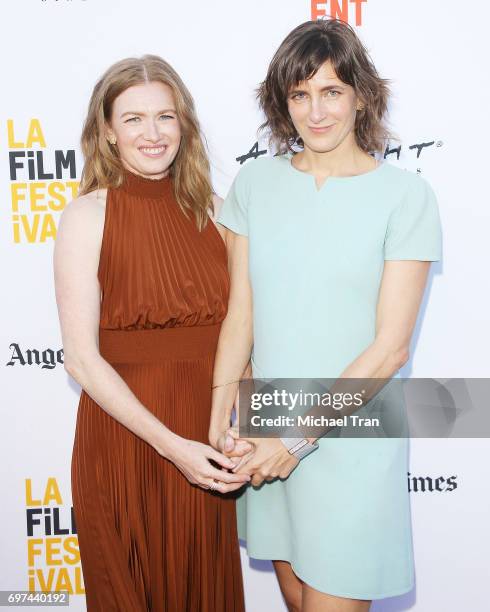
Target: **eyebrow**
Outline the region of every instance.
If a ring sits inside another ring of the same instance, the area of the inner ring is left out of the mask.
[[[330,85],[322,88],[320,92],[328,91],[334,89],[343,89],[343,86],[339,84],[340,85]],[[291,90],[291,94],[296,93],[306,93],[306,90],[304,90],[299,88],[295,88]]]
[[[142,113],[135,111],[127,111],[120,115],[120,119],[121,118],[129,114],[139,116],[143,116],[147,113]],[[176,110],[172,108],[168,108],[168,109],[161,110],[156,113],[154,113],[158,115],[163,114],[170,112],[176,113]]]

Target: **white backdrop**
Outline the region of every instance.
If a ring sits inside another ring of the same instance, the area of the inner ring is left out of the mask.
[[[124,57],[149,53],[161,55],[175,67],[193,93],[210,151],[215,189],[224,196],[240,165],[235,159],[252,149],[260,120],[253,93],[281,39],[296,25],[339,6],[366,44],[382,76],[393,79],[392,126],[401,139],[401,151],[387,156],[389,162],[424,174],[438,195],[444,232],[444,261],[434,265],[415,337],[412,358],[402,374],[432,377],[488,377],[489,301],[487,278],[489,212],[487,156],[489,92],[486,40],[490,11],[486,2],[363,0],[317,2],[309,0],[178,1],[156,0],[13,0],[4,3],[1,48],[3,83],[1,104],[0,155],[2,287],[2,420],[0,590],[72,588],[71,609],[84,610],[83,584],[70,521],[70,462],[79,390],[56,359],[61,346],[52,276],[52,250],[61,209],[74,196],[83,163],[78,144],[89,97],[96,79],[110,64]],[[488,491],[488,440],[413,440],[410,470],[411,477],[452,478],[457,485],[444,491],[412,492],[417,586],[409,595],[376,603],[374,611],[458,612],[464,608],[476,612],[488,609],[490,495]],[[243,564],[248,611],[285,611],[270,564],[250,562],[243,551]],[[56,158],[71,156],[72,166],[56,176]],[[27,163],[36,161],[34,173],[29,176]],[[426,142],[418,158],[415,146]],[[55,174],[43,179],[42,172]]]

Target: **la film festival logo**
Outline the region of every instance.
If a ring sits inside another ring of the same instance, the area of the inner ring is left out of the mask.
[[[77,175],[75,149],[64,150],[48,148],[40,121],[33,117],[27,126],[19,127],[12,118],[7,121],[7,133],[9,156],[10,195],[12,216],[12,237],[14,243],[43,243],[56,240],[58,217],[66,204],[77,196],[79,183],[76,179]]]
[[[77,534],[74,517],[73,508],[64,504],[56,478],[50,476],[43,484],[30,478],[25,480],[27,545],[28,591],[67,591],[71,595],[85,594]]]
[[[356,26],[362,26],[363,9],[365,4],[367,4],[367,0],[310,0],[311,10],[311,20],[315,20],[326,17],[334,19],[338,19]]]

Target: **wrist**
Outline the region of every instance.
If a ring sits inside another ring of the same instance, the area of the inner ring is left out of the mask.
[[[287,450],[289,454],[296,457],[299,461],[318,448],[318,442],[310,443],[307,438],[280,438],[281,441]]]
[[[208,436],[210,445],[215,448],[217,448],[218,442],[223,435],[231,426],[230,420],[224,421],[217,425],[213,424],[210,427]]]
[[[173,462],[174,458],[178,455],[184,439],[168,429],[166,429],[158,439],[154,442],[153,447],[161,456],[168,459]]]
[[[213,448],[217,449],[218,447],[218,442],[220,435],[219,433],[213,430],[213,431],[210,430],[208,437],[209,443]]]

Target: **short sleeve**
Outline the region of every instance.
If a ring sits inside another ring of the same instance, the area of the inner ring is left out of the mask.
[[[220,214],[217,220],[220,224],[241,235],[248,236],[248,191],[245,182],[242,170],[236,177],[222,206]]]
[[[384,247],[384,260],[406,260],[439,261],[442,256],[442,235],[439,211],[436,197],[429,183],[422,177],[416,176],[410,185],[402,201],[392,213],[389,218]]]

